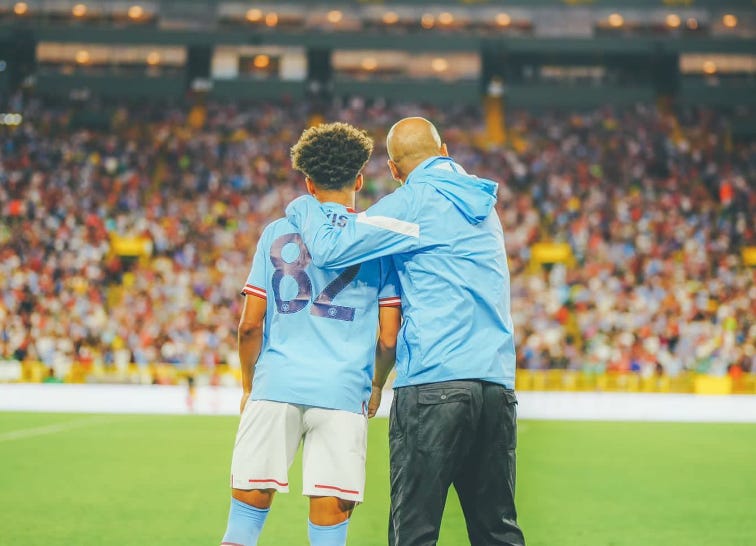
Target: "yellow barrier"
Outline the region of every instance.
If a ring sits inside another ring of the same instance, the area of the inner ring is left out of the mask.
[[[597,374],[571,370],[536,370],[518,369],[516,377],[516,389],[522,391],[640,392],[651,393],[685,393],[708,394],[756,394],[756,374],[745,374],[734,381],[730,376],[721,377],[699,375],[689,372],[680,374],[674,377],[664,376],[643,377],[635,373],[605,373]]]
[[[733,382],[731,377],[727,376],[716,377],[716,376],[699,375],[695,378],[694,385],[694,393],[699,394],[715,395],[718,394],[731,394],[733,391]]]
[[[756,374],[743,374],[734,378],[727,376],[719,377],[685,372],[674,377],[658,376],[643,377],[635,373],[597,373],[575,370],[538,370],[518,369],[516,375],[516,389],[522,391],[610,392],[678,393],[713,394],[756,394]],[[138,383],[183,384],[189,375],[218,378],[231,376],[237,384],[241,381],[241,370],[227,365],[187,371],[170,364],[158,363],[145,366],[129,365],[127,370],[120,372],[96,363],[86,364],[74,363],[64,380],[69,383],[93,382],[98,383]],[[21,382],[41,383],[48,377],[49,371],[43,363],[28,361],[23,363]]]

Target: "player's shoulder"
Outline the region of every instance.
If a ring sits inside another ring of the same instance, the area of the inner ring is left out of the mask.
[[[294,227],[285,216],[272,221],[265,226],[261,235],[261,240],[275,238],[276,236],[295,231]]]
[[[272,221],[264,227],[259,238],[257,247],[258,251],[267,252],[274,240],[282,235],[296,231],[293,225],[284,217]]]

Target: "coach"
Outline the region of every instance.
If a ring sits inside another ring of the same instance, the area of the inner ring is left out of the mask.
[[[351,220],[342,230],[334,227],[314,198],[301,196],[287,207],[287,217],[299,230],[316,266],[341,268],[391,254],[401,282],[403,318],[397,349],[395,392],[390,418],[391,512],[389,526],[389,545],[420,546],[436,544],[449,486],[454,483],[466,520],[470,542],[474,545],[525,545],[524,537],[516,522],[515,495],[516,402],[514,391],[515,351],[510,307],[509,274],[501,224],[494,209],[498,184],[466,174],[449,156],[433,124],[418,117],[402,119],[392,127],[386,140],[392,176],[403,185]],[[378,401],[386,374],[376,376],[372,407]]]

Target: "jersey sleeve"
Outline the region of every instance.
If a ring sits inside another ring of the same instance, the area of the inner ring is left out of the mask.
[[[379,307],[397,307],[401,306],[401,291],[397,273],[392,260],[388,257],[380,258],[381,284],[379,291]]]
[[[265,299],[267,298],[266,287],[268,275],[268,265],[270,262],[268,258],[265,243],[267,241],[266,230],[261,236],[254,256],[252,266],[246,282],[241,292],[242,295],[253,295]]]
[[[299,231],[316,267],[333,268],[346,267],[384,256],[417,250],[422,246],[420,228],[415,217],[416,208],[411,201],[411,194],[405,186],[378,201],[365,211],[355,215],[350,215],[344,227],[333,226],[317,201],[312,196],[305,196],[295,199],[287,208],[286,213],[289,220]]]

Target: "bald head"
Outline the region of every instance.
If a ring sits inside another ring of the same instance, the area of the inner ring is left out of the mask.
[[[403,181],[412,170],[425,160],[431,157],[447,154],[445,146],[442,142],[438,132],[434,125],[426,119],[421,117],[409,117],[401,120],[392,126],[387,137],[387,149],[389,157],[389,163],[395,178]]]

